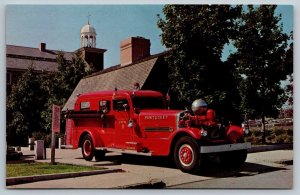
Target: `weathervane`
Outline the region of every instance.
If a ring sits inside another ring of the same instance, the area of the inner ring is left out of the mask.
[[[89,21],[91,15],[88,11],[88,17],[87,15],[88,19],[88,26],[90,24]]]

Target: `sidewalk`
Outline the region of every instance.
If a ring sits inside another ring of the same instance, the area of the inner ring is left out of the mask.
[[[70,149],[56,149],[55,161],[59,163],[63,163],[90,166],[98,166],[107,168],[110,170],[124,170],[121,172],[99,175],[80,177],[78,178],[73,175],[69,175],[73,178],[61,180],[64,182],[56,182],[57,180],[46,181],[40,182],[36,182],[31,185],[22,184],[13,186],[9,186],[9,188],[28,188],[29,185],[32,188],[43,188],[46,186],[56,188],[64,188],[67,186],[86,186],[86,188],[158,188],[170,185],[174,185],[178,183],[178,179],[188,182],[199,180],[199,176],[183,173],[173,165],[169,165],[165,158],[147,157],[139,157],[131,156],[123,162],[124,157],[120,154],[114,153],[108,153],[103,161],[98,162],[94,161],[86,161],[82,158],[81,149],[72,150]],[[250,149],[247,161],[256,162],[251,160],[251,153],[254,153],[273,150],[283,150],[292,148],[292,144],[284,144],[282,145],[278,145],[256,146]],[[31,151],[27,148],[22,148],[22,151],[26,160],[34,160],[34,151]],[[38,162],[51,162],[50,155],[51,157],[50,149],[47,149],[47,160],[35,160]],[[205,177],[205,176],[200,179],[208,179],[211,177]]]
[[[267,151],[278,150],[293,149],[293,144],[274,144],[272,145],[264,145],[252,146],[249,150],[248,148],[248,153],[262,152]]]

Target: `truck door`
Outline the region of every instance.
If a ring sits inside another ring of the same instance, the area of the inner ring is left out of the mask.
[[[131,142],[133,138],[133,129],[128,127],[128,123],[130,118],[130,108],[128,100],[125,98],[119,98],[115,100],[113,100],[113,110],[115,118],[115,147],[118,148],[124,149],[128,149],[130,148],[126,148],[126,142]]]
[[[100,133],[103,142],[103,146],[110,147],[114,147],[115,141],[115,137],[114,139],[115,133],[115,119],[114,115],[111,110],[111,101],[108,99],[100,99],[99,102],[99,113],[101,113],[100,118],[100,120],[98,119],[100,126],[99,131],[99,135]]]

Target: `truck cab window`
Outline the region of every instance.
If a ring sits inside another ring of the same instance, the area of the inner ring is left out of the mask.
[[[90,102],[81,102],[80,105],[80,110],[90,110]]]
[[[100,100],[99,103],[99,110],[101,111],[105,111],[106,113],[110,111],[110,101],[108,100]]]
[[[118,111],[123,111],[127,110],[126,111],[130,110],[129,104],[127,100],[128,99],[120,99],[118,100],[113,100],[113,110]]]

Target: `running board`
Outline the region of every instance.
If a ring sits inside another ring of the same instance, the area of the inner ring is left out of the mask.
[[[152,153],[150,152],[147,153],[139,152],[133,150],[119,149],[115,148],[101,147],[97,147],[94,149],[99,150],[108,151],[120,153],[131,154],[137,155],[148,156],[152,156]]]
[[[61,149],[73,149],[73,145],[61,145]]]

